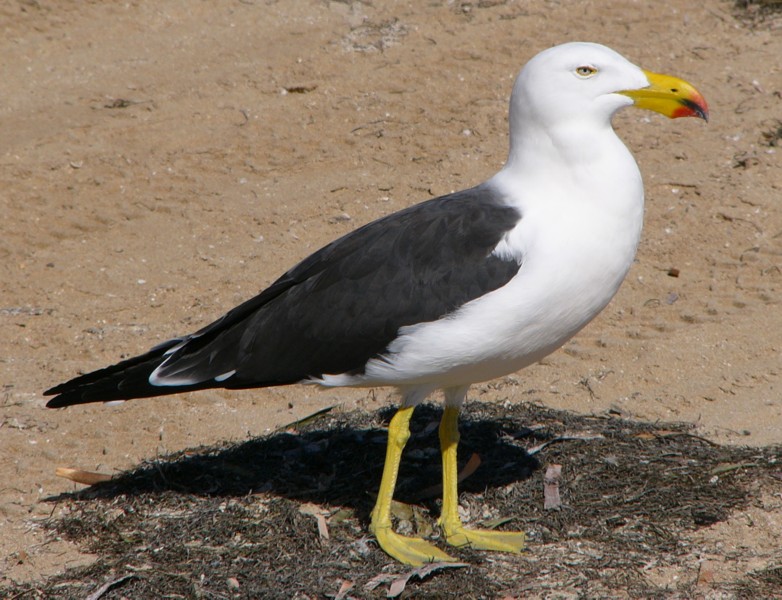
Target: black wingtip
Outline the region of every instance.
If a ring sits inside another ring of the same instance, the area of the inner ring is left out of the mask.
[[[73,405],[79,404],[83,404],[95,401],[88,399],[85,395],[85,388],[69,386],[67,382],[51,388],[42,393],[45,396],[55,396],[46,402],[45,408],[62,408]]]
[[[63,408],[70,405],[64,402],[58,401],[59,397],[56,397],[46,402],[45,407],[48,408]]]
[[[48,400],[45,405],[46,408],[62,408],[73,403],[64,402],[64,392],[66,392],[66,384],[59,384],[46,390],[41,394],[45,397],[50,396],[56,396]]]
[[[59,384],[46,390],[41,394],[44,396],[51,396],[59,394],[65,391],[65,384]]]

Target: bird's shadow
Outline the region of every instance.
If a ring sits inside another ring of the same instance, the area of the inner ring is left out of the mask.
[[[78,499],[102,499],[168,492],[213,497],[237,497],[261,493],[317,504],[347,506],[366,519],[373,504],[385,460],[387,433],[385,428],[395,409],[387,408],[373,413],[357,411],[327,415],[313,423],[293,427],[244,442],[184,451],[147,462],[110,480],[77,492],[62,494],[49,500]],[[540,464],[522,446],[552,436],[545,431],[529,429],[512,420],[495,416],[468,416],[460,423],[459,468],[470,462],[471,473],[460,486],[460,491],[481,492],[528,478]],[[403,502],[422,504],[433,510],[440,495],[441,469],[437,426],[443,410],[438,407],[423,405],[417,409],[411,422],[411,435],[402,459],[395,498]]]

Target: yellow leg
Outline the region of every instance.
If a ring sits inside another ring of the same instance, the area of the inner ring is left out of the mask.
[[[419,567],[427,562],[456,560],[424,539],[401,536],[392,530],[391,513],[391,505],[403,449],[410,435],[409,424],[414,407],[401,407],[390,421],[386,458],[377,500],[371,515],[370,529],[375,536],[381,548],[388,554],[400,562]]]
[[[473,548],[518,553],[524,548],[525,536],[524,532],[505,532],[489,530],[467,529],[462,525],[458,512],[458,488],[457,448],[459,440],[458,424],[459,408],[446,405],[439,429],[443,470],[443,499],[441,516],[438,522],[444,533],[447,543],[456,547],[469,546]]]

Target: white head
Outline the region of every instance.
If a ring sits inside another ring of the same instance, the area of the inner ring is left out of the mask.
[[[550,48],[539,53],[525,65],[516,80],[510,102],[510,114],[511,160],[519,144],[535,145],[572,146],[575,137],[585,144],[599,134],[612,133],[611,118],[621,108],[632,105],[656,111],[670,117],[687,116],[707,117],[708,110],[702,96],[690,84],[674,77],[647,72],[635,65],[616,52],[600,44],[580,42],[572,42]]]
[[[558,124],[572,119],[608,122],[613,114],[620,108],[633,104],[632,99],[617,93],[624,90],[644,88],[650,85],[643,70],[609,48],[595,43],[573,42],[553,47],[539,53],[526,64],[516,79],[511,100],[511,121],[532,119],[542,125]]]

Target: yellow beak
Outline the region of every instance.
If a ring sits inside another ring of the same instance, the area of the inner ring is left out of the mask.
[[[708,121],[708,106],[703,96],[690,84],[683,80],[672,76],[644,71],[650,83],[648,87],[642,89],[621,91],[620,93],[633,99],[635,106],[657,112],[671,118],[694,116]]]

